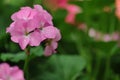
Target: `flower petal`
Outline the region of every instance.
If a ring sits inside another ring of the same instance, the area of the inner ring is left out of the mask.
[[[30,45],[33,46],[39,46],[41,42],[46,38],[42,37],[44,36],[42,35],[37,31],[34,31],[34,32],[30,34]]]
[[[23,71],[21,70],[16,66],[12,67],[11,67],[10,80],[24,80],[24,78]]]
[[[30,41],[29,36],[24,36],[19,39],[19,44],[22,50],[24,50],[29,43],[29,39]]]
[[[56,28],[51,26],[49,26],[44,28],[43,27],[42,34],[47,38],[48,38],[52,39],[56,37]]]
[[[45,57],[46,56],[50,56],[51,55],[53,51],[51,50],[53,50],[51,46],[46,46],[44,52]]]
[[[0,65],[0,80],[2,77],[3,80],[6,79],[6,75],[7,77],[10,73],[10,67],[7,63],[3,63],[1,64]]]
[[[56,41],[52,41],[51,43],[51,47],[55,50],[58,46],[58,43]]]

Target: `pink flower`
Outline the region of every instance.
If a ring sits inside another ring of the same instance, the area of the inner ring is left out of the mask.
[[[0,63],[0,80],[26,80],[24,78],[23,71],[18,68],[17,66],[11,67],[6,63],[2,63],[1,65]]]
[[[47,41],[44,53],[45,56],[50,56],[51,54],[57,52],[55,50],[57,49],[58,45],[57,41],[58,42],[61,38],[61,35],[59,30],[56,28],[54,26],[52,31],[56,34],[53,34],[51,38],[50,39],[50,34],[49,37],[47,40],[48,42]]]
[[[43,39],[40,37],[38,36],[42,36],[38,33],[40,32],[35,31],[36,26],[34,25],[34,21],[26,22],[24,20],[20,20],[16,22],[13,22],[9,28],[7,28],[7,33],[8,31],[11,35],[11,40],[14,42],[19,43],[19,44],[22,50],[23,49],[24,50],[28,44],[31,46],[38,46],[41,42]]]
[[[59,8],[66,8],[64,7],[68,4],[68,0],[45,0],[43,1],[45,5],[49,8],[53,10],[55,10]]]
[[[68,4],[68,0],[57,0],[57,3],[59,7],[63,8]]]
[[[116,41],[119,40],[119,33],[118,32],[114,32],[112,35],[112,40]]]
[[[26,45],[35,46],[39,46],[42,41],[46,39],[46,38],[41,35],[43,34],[40,34],[38,30],[36,30],[37,28],[41,29],[42,27],[46,27],[52,25],[53,25],[52,20],[52,16],[40,6],[39,5],[35,5],[34,8],[35,9],[33,9],[29,7],[22,7],[21,10],[13,14],[12,17],[11,17],[14,22],[11,24],[9,28],[7,28],[7,33],[8,31],[11,35],[11,40],[16,43],[20,43],[19,44],[22,50],[23,50],[28,46]]]
[[[13,14],[11,18],[12,18],[13,22],[13,24],[12,22],[9,28],[7,28],[7,32],[9,32],[11,36],[11,40],[14,42],[19,44],[22,50],[23,50],[28,46],[39,46],[41,42],[45,41],[45,40],[50,42],[46,42],[48,43],[47,44],[49,43],[49,45],[46,46],[45,51],[45,55],[49,55],[55,52],[55,50],[57,47],[57,41],[59,41],[61,37],[60,32],[57,28],[53,27],[52,18],[52,17],[47,11],[42,8],[42,6],[38,5],[34,5],[34,8],[33,9],[29,7],[23,7],[17,12]],[[48,51],[49,49],[49,53]]]
[[[105,34],[103,37],[103,41],[107,42],[111,41],[111,36],[109,34]]]
[[[116,0],[115,4],[116,8],[116,12],[115,12],[117,17],[120,19],[120,0]]]
[[[80,7],[76,6],[77,5],[68,4],[68,6],[67,4],[65,8],[68,12],[68,13],[65,20],[67,23],[74,24],[75,22],[76,13],[77,14],[81,12],[81,11]]]
[[[90,28],[89,31],[89,36],[91,37],[95,37],[97,32],[92,28]]]

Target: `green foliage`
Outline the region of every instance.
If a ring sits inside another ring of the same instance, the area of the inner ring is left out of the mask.
[[[17,62],[21,60],[23,60],[27,57],[26,56],[24,52],[21,52],[16,54],[8,53],[2,53],[1,56],[1,60],[5,61],[9,60],[7,61]]]
[[[18,62],[22,60],[26,60],[25,59],[27,56],[25,52],[23,51],[20,52],[12,54],[14,53],[1,53],[1,58],[0,59],[4,61]],[[43,54],[43,50],[41,46],[40,47],[32,48],[31,49],[30,53],[31,51],[30,55],[31,59],[37,56],[42,56]]]
[[[75,56],[69,55],[53,55],[50,59],[49,57],[47,64],[48,62],[48,64],[45,70],[44,70],[41,75],[40,75],[35,78],[33,77],[34,78],[30,80],[35,80],[33,79],[38,80],[76,80],[78,76],[79,76],[83,73],[82,72],[86,65],[86,62],[84,58],[83,57],[74,55]],[[38,67],[38,69],[42,68],[40,67],[39,66],[44,66],[46,65],[41,65],[39,64]],[[39,72],[37,73],[41,73],[42,72]],[[46,70],[47,69],[48,67],[48,70]]]

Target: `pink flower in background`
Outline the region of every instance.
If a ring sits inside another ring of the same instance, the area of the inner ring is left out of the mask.
[[[57,3],[59,7],[63,8],[67,5],[68,1],[69,0],[57,0]]]
[[[55,10],[59,8],[63,8],[68,4],[68,0],[45,0],[43,1],[46,6],[52,10]]]
[[[75,23],[75,18],[78,13],[82,12],[80,8],[81,7],[79,7],[75,5],[69,4],[68,5],[67,4],[65,8],[68,12],[68,16],[67,14],[65,21],[68,23],[73,24]]]
[[[44,0],[44,4],[46,4],[46,6],[49,6],[47,7],[53,10],[55,10],[59,8],[67,10],[68,13],[65,19],[65,22],[72,24],[76,23],[75,22],[75,18],[76,14],[80,13],[81,12],[82,12],[81,8],[79,6],[72,4],[67,3],[70,1],[68,0]]]
[[[51,39],[56,41],[56,45],[58,40],[56,40],[57,35],[59,35],[59,37],[58,37],[59,39],[61,35],[60,34],[59,30],[57,28],[53,27],[52,17],[47,11],[42,8],[42,6],[38,5],[34,5],[34,8],[33,9],[29,7],[23,7],[17,12],[12,15],[11,19],[15,22],[11,23],[10,27],[7,28],[7,32],[9,32],[11,36],[11,40],[14,42],[19,44],[22,50],[24,50],[28,45],[31,46],[39,46],[41,42],[43,42],[45,40]],[[54,47],[54,49],[58,48],[56,47],[58,46]],[[52,52],[54,52],[53,50]],[[58,33],[59,31],[59,34]]]
[[[87,25],[84,23],[79,23],[78,25],[78,29],[79,29],[86,32],[87,30]]]
[[[118,32],[114,32],[112,35],[112,40],[117,40],[115,41],[119,40],[119,33]]]
[[[90,28],[89,31],[89,36],[91,37],[95,37],[96,35],[96,31],[92,28]]]
[[[21,70],[16,66],[10,67],[9,64],[5,63],[1,63],[3,64],[0,64],[0,80],[25,80],[24,77],[23,71]]]
[[[117,17],[120,19],[120,0],[116,0],[115,4],[116,8],[116,12],[115,12]]]
[[[111,41],[111,36],[109,34],[105,34],[103,37],[103,41],[107,42]]]

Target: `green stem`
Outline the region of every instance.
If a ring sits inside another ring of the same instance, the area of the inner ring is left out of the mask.
[[[93,80],[97,80],[97,78],[99,71],[101,62],[101,58],[100,55],[98,55],[102,53],[100,51],[99,54],[97,52],[97,59],[96,57],[97,60],[95,70],[93,78]]]
[[[109,75],[110,63],[110,55],[107,57],[105,69],[104,80],[108,80]]]
[[[28,68],[29,58],[30,51],[27,47],[25,51],[25,52],[27,55],[26,60],[25,58],[24,68],[24,72],[26,80],[29,80],[28,74],[29,76],[28,72]]]
[[[115,80],[120,80],[119,77],[119,75],[116,75],[115,78]]]
[[[120,27],[119,28],[120,24],[120,20],[119,18],[118,27],[118,32],[120,32]],[[120,33],[119,34],[118,45],[120,48]]]

